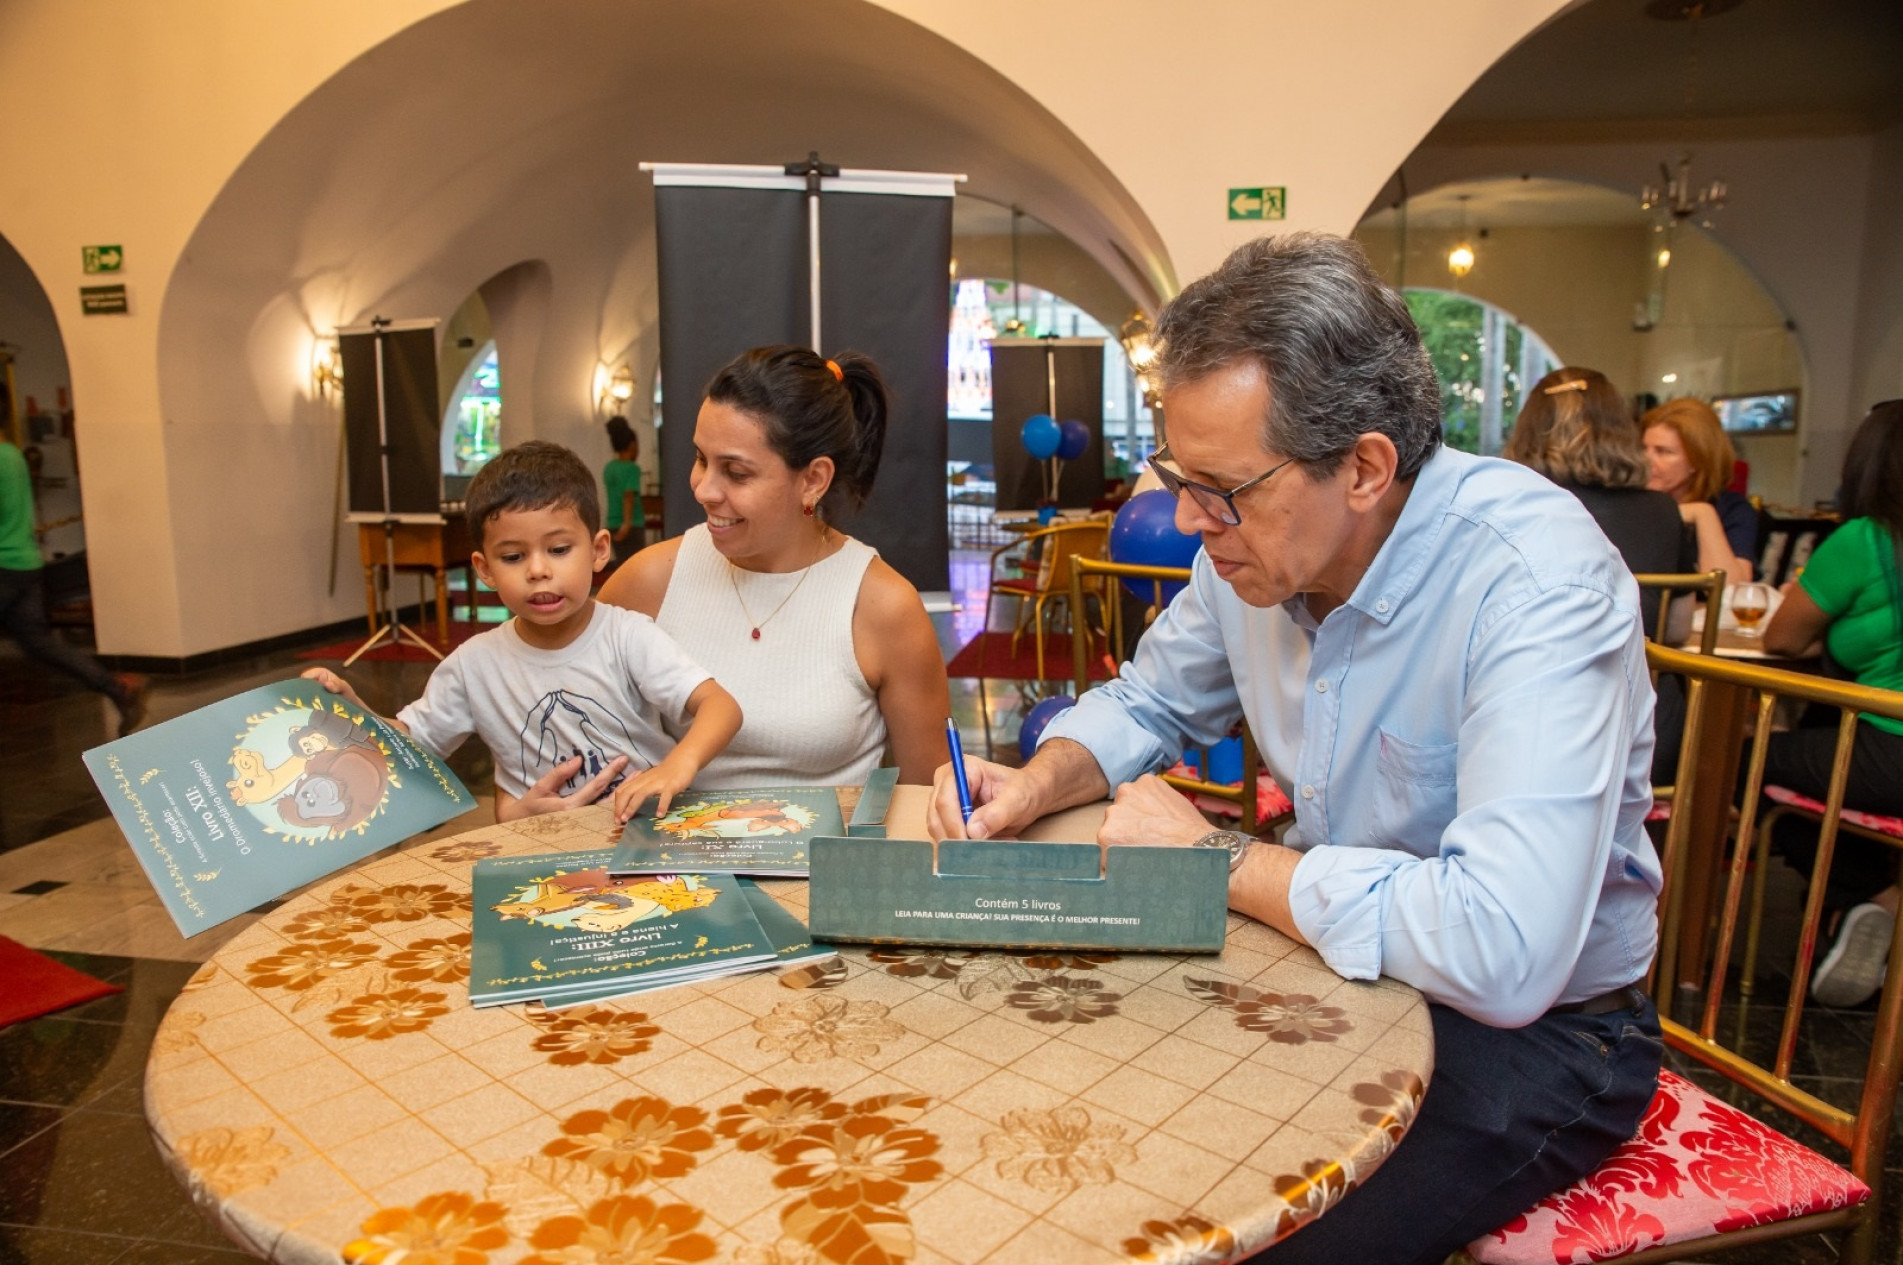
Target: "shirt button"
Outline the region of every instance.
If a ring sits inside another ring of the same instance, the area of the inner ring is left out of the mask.
[[[1376,609],[1378,613],[1387,613],[1390,608],[1389,602],[1385,599],[1377,600]]]
[[[1319,693],[1326,693],[1328,689],[1328,683],[1326,679],[1317,681],[1315,689]]]
[[[1301,789],[1301,794],[1304,799],[1312,800],[1315,796],[1315,787],[1311,784],[1306,784]]]

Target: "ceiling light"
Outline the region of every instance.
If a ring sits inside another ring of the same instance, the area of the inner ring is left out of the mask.
[[[1661,378],[1661,382],[1668,385],[1676,383],[1678,379],[1678,375],[1674,372],[1665,374]]]
[[[1470,244],[1463,240],[1449,252],[1447,263],[1449,272],[1456,278],[1464,277],[1471,271],[1475,262],[1475,253]]]

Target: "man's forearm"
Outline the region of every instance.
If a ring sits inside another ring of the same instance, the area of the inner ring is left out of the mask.
[[[1229,904],[1232,909],[1276,929],[1299,943],[1309,943],[1292,918],[1290,895],[1293,876],[1302,854],[1279,844],[1263,841],[1251,847],[1242,865],[1230,878]]]
[[[1108,798],[1111,789],[1105,774],[1089,750],[1077,742],[1062,738],[1053,738],[1039,745],[1032,759],[1023,768],[1021,776],[1031,782],[1035,801],[1041,815]]]

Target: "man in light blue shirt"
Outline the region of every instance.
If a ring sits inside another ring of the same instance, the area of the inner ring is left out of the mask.
[[[1438,386],[1402,298],[1381,284],[1357,246],[1337,238],[1299,235],[1250,243],[1172,302],[1157,327],[1168,443],[1153,465],[1178,502],[1177,527],[1203,537],[1191,584],[1153,626],[1120,677],[1053,721],[1022,771],[970,761],[973,836],[1005,836],[1043,813],[1117,792],[1100,836],[1104,842],[1232,847],[1231,906],[1309,944],[1345,978],[1395,977],[1419,988],[1433,1004],[1437,1069],[1412,1131],[1344,1206],[1275,1247],[1270,1261],[1436,1261],[1591,1170],[1632,1132],[1653,1090],[1661,1051],[1655,1014],[1637,988],[1655,952],[1659,865],[1642,823],[1651,802],[1652,707],[1635,581],[1578,500],[1530,470],[1441,448]],[[1242,716],[1296,811],[1280,846],[1216,832],[1154,773],[1189,745],[1219,739]],[[942,769],[931,816],[945,836],[961,834],[955,796]]]

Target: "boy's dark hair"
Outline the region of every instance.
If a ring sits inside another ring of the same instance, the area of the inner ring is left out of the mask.
[[[575,453],[560,444],[532,439],[503,451],[479,469],[466,490],[465,507],[470,534],[478,549],[484,548],[486,523],[504,511],[541,509],[553,506],[574,509],[591,538],[601,527],[601,509],[594,475]]]

